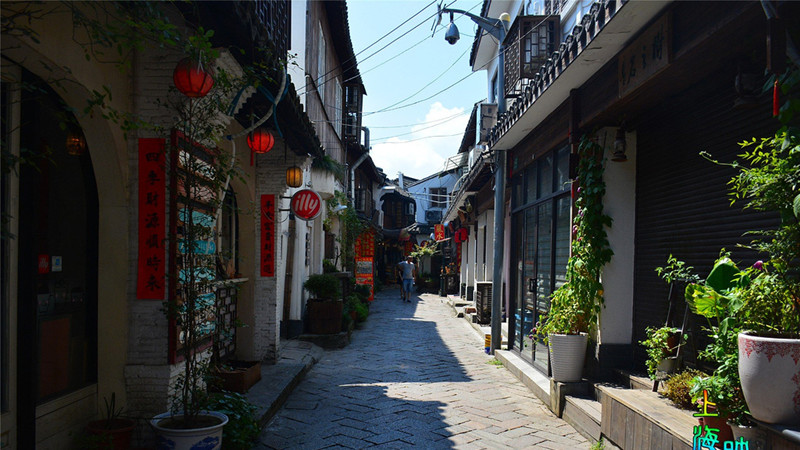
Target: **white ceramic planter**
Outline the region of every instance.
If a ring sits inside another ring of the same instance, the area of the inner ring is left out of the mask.
[[[570,335],[552,334],[548,335],[550,359],[553,380],[559,382],[573,382],[581,380],[587,345],[587,334],[582,333],[578,335]]]
[[[738,367],[743,393],[751,414],[756,419],[764,422],[791,425],[800,425],[800,339],[765,337],[740,332],[738,336],[739,362]]]
[[[210,450],[216,450],[221,448],[223,427],[228,421],[228,417],[224,414],[212,411],[202,411],[201,415],[213,417],[219,419],[219,423],[215,425],[201,428],[189,429],[183,429],[165,428],[159,424],[165,420],[174,417],[170,412],[160,414],[151,419],[150,423],[157,435],[157,444],[156,448],[159,450],[191,450],[195,449]]]

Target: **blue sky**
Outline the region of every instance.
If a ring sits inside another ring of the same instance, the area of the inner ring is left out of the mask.
[[[431,37],[432,15],[436,14],[436,5],[432,4],[415,17],[385,38],[369,47],[388,32],[423,9],[431,1],[363,0],[347,0],[351,37],[358,64],[367,93],[364,99],[363,125],[370,128],[373,161],[391,178],[396,178],[398,170],[414,178],[421,178],[441,170],[447,157],[456,154],[471,110],[475,102],[483,100],[486,96],[486,71],[481,71],[470,75],[469,56],[476,27],[469,18],[456,15],[455,19],[462,38],[453,46],[444,41],[444,26],[437,27],[435,36]],[[450,6],[479,14],[482,0],[458,0]],[[385,45],[409,31],[409,33],[381,50]],[[443,26],[450,22],[446,14],[442,19]],[[454,83],[454,87],[436,94]]]

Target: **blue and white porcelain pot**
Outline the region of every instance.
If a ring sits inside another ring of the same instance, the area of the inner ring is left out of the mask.
[[[199,415],[199,423],[197,428],[182,428],[172,426],[181,422],[182,415],[174,415],[170,412],[160,414],[151,419],[150,423],[157,435],[157,443],[156,448],[160,450],[216,450],[221,448],[223,427],[228,423],[228,417],[224,414],[212,411],[202,411]]]

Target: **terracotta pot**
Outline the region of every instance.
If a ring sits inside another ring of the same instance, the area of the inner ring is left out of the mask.
[[[125,419],[111,419],[110,421],[106,420],[99,420],[90,422],[86,428],[88,433],[97,436],[103,437],[102,441],[97,447],[101,449],[105,449],[126,450],[130,448],[131,434],[136,425],[133,420]]]
[[[575,335],[552,334],[548,335],[551,368],[553,380],[559,382],[573,382],[581,380],[587,345],[587,333],[583,333]]]
[[[714,416],[710,417],[701,417],[697,419],[701,427],[707,426],[709,428],[718,429],[719,431],[717,434],[719,441],[719,449],[723,448],[724,442],[733,440],[733,434],[730,426],[727,422],[727,417]],[[703,435],[705,435],[705,428],[703,428]]]
[[[216,387],[223,390],[241,393],[245,393],[251,387],[261,379],[261,361],[230,361],[223,367],[218,367],[214,369],[214,375],[217,379]]]
[[[743,393],[751,415],[757,420],[769,423],[778,423],[793,426],[800,425],[800,339],[758,336],[750,333],[739,333],[738,338],[739,360],[738,368]]]

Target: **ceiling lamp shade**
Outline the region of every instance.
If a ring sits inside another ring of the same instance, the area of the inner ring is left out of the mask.
[[[86,150],[86,143],[85,139],[83,135],[80,131],[72,130],[68,132],[66,140],[66,149],[68,154],[74,156],[80,156],[84,154]]]
[[[286,171],[286,184],[290,187],[296,188],[302,186],[303,180],[303,173],[301,168],[297,166],[291,166]]]
[[[201,98],[208,94],[214,84],[213,71],[210,69],[205,69],[199,62],[193,61],[189,58],[185,58],[178,63],[173,72],[173,81],[177,89],[184,95],[191,98]]]

